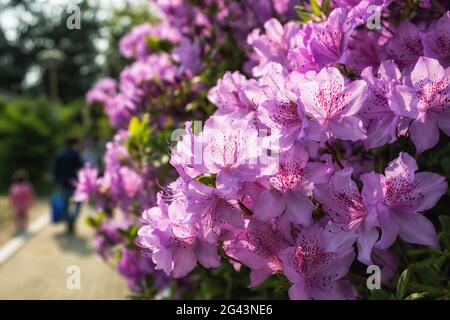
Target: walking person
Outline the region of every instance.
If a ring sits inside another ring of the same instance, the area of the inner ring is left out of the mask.
[[[83,165],[79,152],[80,144],[78,139],[74,138],[68,139],[66,147],[61,150],[56,154],[54,162],[54,176],[58,190],[64,202],[64,214],[67,225],[67,231],[70,235],[75,233],[75,223],[80,211],[80,203],[72,201],[72,197],[75,191],[75,185],[78,171]]]
[[[13,182],[10,188],[9,195],[10,203],[15,215],[15,219],[16,233],[22,232],[26,230],[28,223],[29,208],[32,204],[34,200],[34,193],[32,185],[29,181],[29,177],[27,171],[21,169],[16,171],[13,175]]]

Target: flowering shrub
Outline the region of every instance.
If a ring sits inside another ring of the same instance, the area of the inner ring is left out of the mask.
[[[447,281],[449,234],[449,216],[440,216],[442,230],[438,238],[435,226],[426,213],[447,193],[445,176],[419,168],[431,148],[437,150],[441,131],[444,146],[450,133],[450,14],[444,1],[281,1],[179,1],[156,1],[161,17],[159,24],[138,26],[122,39],[120,49],[123,55],[137,60],[122,72],[118,83],[110,79],[102,80],[88,95],[88,101],[102,104],[118,133],[108,145],[104,160],[104,174],[99,177],[96,169],[86,167],[80,172],[76,197],[79,202],[92,198],[102,214],[90,221],[97,228],[96,247],[104,258],[112,257],[111,249],[119,247],[118,268],[136,294],[147,297],[187,297],[182,288],[201,291],[190,279],[227,276],[230,264],[236,273],[250,270],[249,287],[268,291],[267,298],[288,296],[292,299],[354,299],[358,297],[448,297]],[[380,266],[383,289],[367,291],[365,266]],[[186,121],[184,130],[170,135],[172,129],[186,120],[206,119],[204,123]],[[122,212],[122,221],[112,219],[115,207]],[[165,152],[170,152],[170,163],[180,177],[170,170]],[[216,274],[195,267],[223,270]],[[447,145],[436,159],[446,155]],[[167,185],[155,195],[160,184]],[[174,144],[166,150],[169,138]]]

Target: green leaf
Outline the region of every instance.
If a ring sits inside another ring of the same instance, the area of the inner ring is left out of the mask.
[[[119,234],[123,237],[128,240],[130,244],[134,245],[135,241],[139,228],[137,225],[133,224],[127,229],[118,229]]]
[[[435,262],[431,265],[427,267],[421,268],[416,271],[416,274],[421,281],[421,283],[423,283],[427,285],[436,286],[440,286],[440,276],[438,272],[438,270],[435,265],[439,260],[435,259]]]
[[[411,264],[410,268],[416,270],[418,270],[430,267],[436,262],[436,257],[431,257],[424,260]]]
[[[140,121],[138,117],[134,116],[131,120],[129,124],[128,132],[130,136],[138,136],[140,131]]]
[[[139,228],[138,225],[133,224],[130,228],[129,231],[129,237],[133,239],[135,239],[138,233]]]
[[[299,17],[300,21],[305,22],[307,22],[313,20],[313,19],[310,12],[309,12],[302,6],[296,6],[295,8],[296,12]]]
[[[291,284],[288,279],[284,275],[277,273],[274,279],[275,290],[276,290],[279,292],[287,291],[290,288]]]
[[[86,224],[91,227],[94,227],[95,229],[96,225],[96,220],[92,217],[87,217],[86,220]]]
[[[442,226],[442,230],[449,230],[450,232],[450,216],[445,215],[441,215],[438,217],[440,222]]]
[[[391,300],[392,298],[392,296],[386,291],[381,289],[379,290],[370,290],[370,298],[373,300]]]
[[[238,204],[240,208],[244,213],[244,214],[248,216],[252,216],[253,214],[253,212],[244,204],[240,201],[239,200]]]
[[[427,293],[412,293],[412,294],[406,297],[405,300],[420,300],[425,299],[427,295],[425,294]]]
[[[321,9],[318,4],[317,1],[318,0],[310,0],[310,3],[312,11],[316,16],[320,16],[321,14]]]
[[[152,129],[150,126],[150,119],[148,114],[146,114],[140,119],[136,116],[132,118],[129,124],[128,131],[128,137],[126,142],[126,146],[129,153],[132,157],[136,159],[141,161],[145,161],[148,157],[149,153],[153,150],[150,144],[150,137],[152,133]]]
[[[444,291],[440,288],[435,287],[430,285],[423,284],[415,282],[410,282],[410,286],[412,290],[419,291],[424,294],[429,298],[437,298],[442,296]]]
[[[118,232],[122,237],[127,238],[128,238],[128,230],[124,229],[118,229]]]
[[[404,298],[406,294],[410,278],[410,271],[409,269],[405,269],[400,276],[397,282],[396,298],[400,300]]]
[[[430,249],[426,248],[422,249],[417,249],[407,250],[406,253],[408,256],[413,257],[419,256],[421,255],[428,254],[432,251]]]
[[[444,265],[447,261],[447,257],[444,255],[440,255],[442,256],[437,257],[435,261],[434,266],[435,266],[437,270],[441,270],[444,266]]]
[[[214,175],[201,175],[197,177],[194,179],[204,184],[205,185],[215,188],[216,186],[216,176]]]
[[[331,10],[330,3],[332,1],[328,0],[324,0],[322,3],[321,11],[326,15],[328,16],[328,14],[329,14]]]
[[[159,39],[149,36],[151,37],[147,37],[147,44],[149,48],[153,51],[158,52],[170,52],[173,48],[172,44],[168,41],[163,39]]]
[[[105,216],[104,213],[99,213],[98,215],[92,216],[87,217],[85,221],[87,225],[94,228],[98,228],[104,221],[105,220]]]
[[[439,242],[441,242],[444,246],[445,247],[450,247],[450,230],[447,230],[443,231],[438,234],[438,238]]]

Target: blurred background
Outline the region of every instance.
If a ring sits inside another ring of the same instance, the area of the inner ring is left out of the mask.
[[[103,292],[103,298],[124,298],[126,293],[125,283],[111,270],[97,260],[89,244],[90,230],[83,227],[83,218],[79,219],[80,229],[76,237],[65,237],[63,226],[49,224],[49,199],[55,188],[52,172],[52,165],[56,152],[62,148],[69,139],[78,139],[81,158],[88,158],[95,167],[99,165],[105,143],[112,133],[107,120],[101,109],[86,107],[84,94],[97,80],[106,76],[116,77],[126,63],[119,54],[117,48],[119,39],[135,25],[149,20],[151,13],[146,1],[106,0],[89,1],[81,0],[0,0],[0,298],[96,298],[96,292]],[[18,234],[9,194],[13,176],[18,170],[27,171],[35,196],[29,213],[28,232]],[[91,288],[87,290],[67,290],[66,283],[67,273],[66,267],[71,264],[84,266],[88,276],[111,287]],[[76,10],[75,6],[80,9],[78,17]],[[90,208],[83,208],[83,214]]]

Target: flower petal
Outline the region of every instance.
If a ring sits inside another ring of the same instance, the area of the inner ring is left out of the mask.
[[[439,129],[438,124],[434,118],[426,115],[425,115],[413,121],[410,127],[410,135],[411,139],[416,147],[418,154],[433,147],[438,143],[439,139]]]
[[[271,218],[279,216],[283,212],[285,208],[285,204],[283,195],[277,191],[264,190],[259,196],[254,206],[253,210],[255,218],[262,221],[266,221]]]
[[[433,247],[437,247],[437,238],[436,231],[432,223],[426,218],[421,214],[399,214],[396,218],[399,222],[399,234],[402,239],[407,242],[417,244],[428,245]]]

